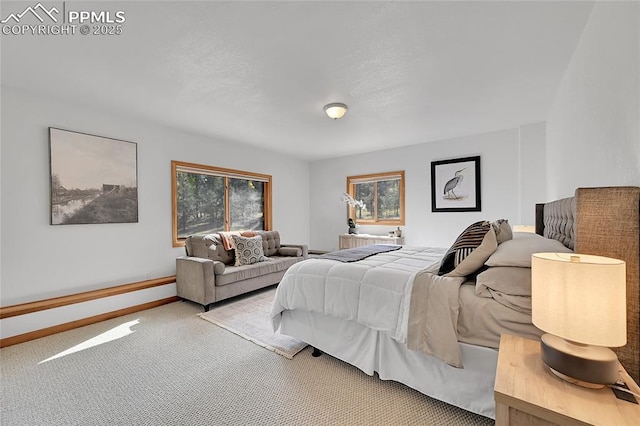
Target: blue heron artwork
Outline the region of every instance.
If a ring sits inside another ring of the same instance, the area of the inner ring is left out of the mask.
[[[464,176],[462,172],[466,169],[465,168],[455,171],[454,177],[447,181],[445,185],[444,184],[444,189],[443,193],[445,198],[450,199],[452,198],[458,200],[461,198],[453,191],[459,185],[460,185],[463,180]]]
[[[480,156],[435,161],[431,162],[431,188],[432,210],[434,212],[480,211]]]

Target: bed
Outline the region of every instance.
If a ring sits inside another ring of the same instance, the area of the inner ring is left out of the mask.
[[[469,275],[456,276],[457,268],[445,275],[437,275],[451,249],[404,246],[354,262],[341,262],[329,259],[308,259],[293,266],[285,275],[278,287],[271,313],[274,329],[304,341],[321,351],[353,365],[370,375],[377,373],[381,379],[398,381],[429,396],[487,417],[495,418],[493,391],[500,333],[508,333],[536,339],[542,333],[530,323],[530,297],[522,277],[530,274],[526,261],[532,252],[564,250],[620,258],[627,262],[628,344],[618,350],[618,356],[630,375],[637,381],[639,372],[638,345],[639,256],[638,252],[640,187],[612,187],[608,188],[579,188],[573,197],[536,206],[536,234],[516,234],[477,256],[484,265]],[[487,231],[481,245],[471,252],[478,254],[490,235]],[[494,222],[490,228],[497,232],[498,226]]]

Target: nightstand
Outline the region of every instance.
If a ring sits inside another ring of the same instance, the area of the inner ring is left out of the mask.
[[[554,375],[543,363],[540,356],[540,342],[505,334],[501,337],[494,393],[496,404],[496,426],[513,425],[635,425],[640,424],[640,406],[617,398],[610,388],[592,389],[583,388],[566,382]],[[620,365],[624,380],[633,392],[640,394],[640,389]]]

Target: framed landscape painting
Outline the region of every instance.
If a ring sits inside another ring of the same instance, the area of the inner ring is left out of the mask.
[[[137,164],[137,144],[130,142],[49,127],[51,219],[51,225],[119,223],[138,223]]]
[[[481,211],[480,156],[467,157],[431,162],[431,188],[432,212],[458,212]]]

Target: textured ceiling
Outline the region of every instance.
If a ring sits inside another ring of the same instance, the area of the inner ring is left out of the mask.
[[[502,129],[544,120],[590,13],[593,2],[355,2],[180,2],[103,2],[93,8],[127,12],[121,36],[1,36],[2,84],[161,123],[232,143],[254,144],[310,161]],[[324,115],[323,106],[331,102],[345,102],[350,108],[345,118],[334,122]],[[19,6],[5,1],[0,13],[4,17]]]

